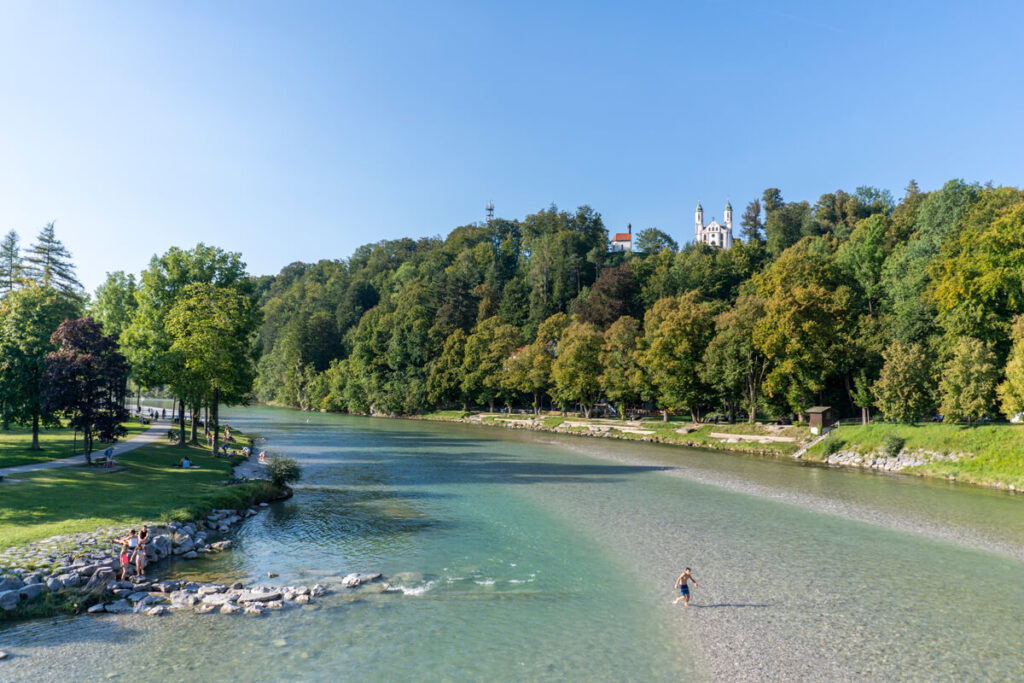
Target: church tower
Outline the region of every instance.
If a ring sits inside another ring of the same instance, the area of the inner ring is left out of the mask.
[[[703,217],[703,210],[699,201],[695,213],[696,242],[700,242],[704,240],[702,235],[704,226]]]
[[[733,223],[732,219],[733,213],[731,202],[727,200],[724,212],[724,218],[726,230],[724,234],[724,240],[723,247],[727,249],[731,248],[733,241]]]

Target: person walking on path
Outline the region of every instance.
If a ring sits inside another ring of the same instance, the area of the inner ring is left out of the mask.
[[[690,599],[690,590],[688,584],[688,582],[692,581],[695,588],[698,587],[697,581],[692,577],[690,568],[686,567],[684,572],[677,579],[675,586],[680,592],[680,596],[675,600],[674,604],[678,604],[679,600],[684,600],[684,606],[688,607]]]

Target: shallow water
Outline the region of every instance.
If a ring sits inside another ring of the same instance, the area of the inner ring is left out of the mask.
[[[181,614],[159,618],[130,615],[43,620],[0,629],[0,647],[15,655],[0,668],[3,680],[168,679],[238,680],[591,680],[980,678],[1011,679],[1024,677],[1024,503],[1005,494],[902,477],[798,466],[793,463],[665,447],[434,423],[346,417],[253,407],[230,414],[232,424],[267,436],[269,450],[299,458],[305,473],[295,497],[246,522],[236,535],[235,551],[168,568],[168,576],[257,581],[272,569],[281,576],[262,583],[310,583],[356,570],[401,574],[397,595],[326,596],[313,606],[258,617]],[[674,607],[672,584],[683,565],[692,566],[699,583],[692,608]],[[146,666],[114,654],[127,648],[146,652]]]

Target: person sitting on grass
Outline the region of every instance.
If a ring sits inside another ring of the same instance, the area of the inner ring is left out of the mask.
[[[179,467],[185,469],[190,469],[192,466],[190,459],[186,456],[181,459],[179,463]]]

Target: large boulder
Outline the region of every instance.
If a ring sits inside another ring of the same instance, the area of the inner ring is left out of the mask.
[[[21,589],[25,584],[25,582],[18,578],[13,576],[4,576],[0,581],[0,592]]]
[[[134,609],[131,604],[126,600],[122,599],[105,605],[105,611],[113,613],[123,613],[130,612]]]
[[[17,607],[21,599],[20,591],[16,589],[0,592],[0,609],[7,611],[13,610]]]
[[[76,587],[80,585],[81,581],[80,575],[76,572],[70,572],[72,573],[62,574],[56,577],[61,583],[62,587]]]
[[[265,602],[274,600],[278,600],[282,597],[280,590],[255,588],[256,589],[246,590],[238,597],[238,601],[243,603],[258,602]]]
[[[364,583],[367,583],[378,580],[382,577],[382,573],[350,573],[343,578],[341,582],[342,586],[351,587],[356,587]]]
[[[31,601],[37,599],[42,593],[43,588],[42,584],[29,584],[17,590],[23,599]]]
[[[217,606],[234,601],[236,596],[225,593],[212,593],[204,596],[200,598],[204,604],[216,605]]]

